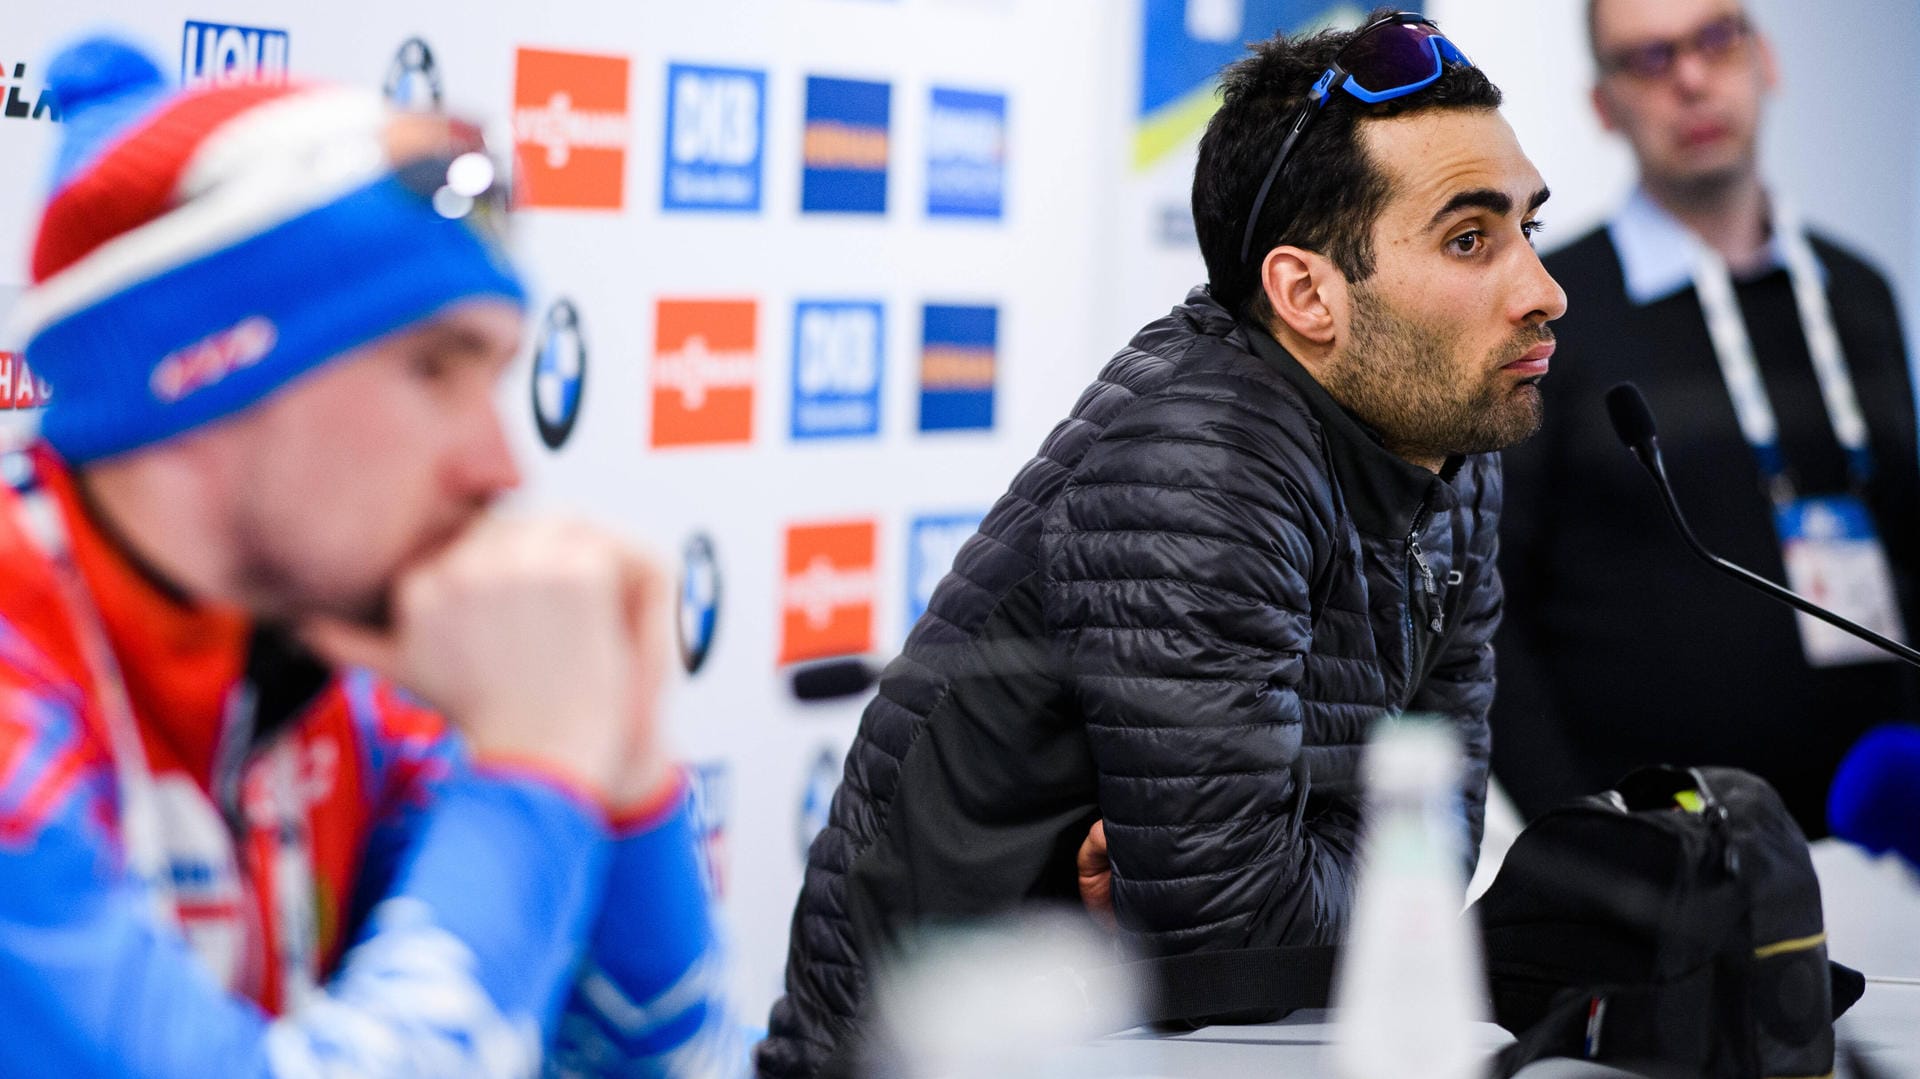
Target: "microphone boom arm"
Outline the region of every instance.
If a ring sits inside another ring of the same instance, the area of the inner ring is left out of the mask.
[[[1703,545],[1686,522],[1665,472],[1656,440],[1650,438],[1647,445],[1630,447],[1639,460],[1656,479],[1667,514],[1691,550],[1715,568],[1805,613],[1875,645],[1884,651],[1920,668],[1920,652],[1851,621],[1808,600],[1793,591],[1714,554]]]

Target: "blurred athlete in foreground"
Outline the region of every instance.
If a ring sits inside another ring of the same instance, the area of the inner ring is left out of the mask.
[[[473,132],[448,118],[391,114],[372,92],[310,85],[168,94],[148,59],[102,38],[67,50],[51,69],[67,126],[20,313],[31,365],[56,387],[39,444],[6,458],[0,511],[0,1037],[6,1074],[480,1076],[568,1073],[697,1075],[740,1070],[746,1060],[720,1002],[712,933],[678,775],[655,742],[667,585],[657,567],[586,525],[498,519],[488,505],[519,481],[492,400],[522,333],[524,292],[491,232],[505,203]]]

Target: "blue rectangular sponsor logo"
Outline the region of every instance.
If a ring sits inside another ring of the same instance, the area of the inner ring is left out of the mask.
[[[802,212],[886,213],[891,89],[889,84],[812,76],[807,78],[802,187]]]
[[[907,558],[908,575],[907,590],[908,605],[907,624],[910,629],[925,613],[937,586],[951,568],[960,549],[978,529],[985,514],[975,512],[919,516],[910,523]]]
[[[699,844],[698,854],[711,892],[717,897],[726,895],[728,876],[727,838],[733,803],[732,779],[728,763],[724,761],[695,763],[688,769],[690,816]]]
[[[283,30],[195,21],[186,21],[184,26],[180,78],[184,88],[246,84],[284,85],[287,81],[289,56],[289,34]]]
[[[667,118],[662,195],[663,210],[755,211],[760,210],[766,103],[766,75],[761,71],[671,63],[668,72]]]
[[[925,431],[992,428],[994,419],[998,308],[990,306],[930,305],[924,307],[919,429]]]
[[[927,136],[927,215],[999,220],[1003,215],[1006,166],[1006,126],[1007,100],[1004,95],[934,87],[932,91]]]
[[[878,432],[883,361],[883,306],[877,301],[799,301],[796,306],[794,324],[791,433],[794,439],[873,436]]]

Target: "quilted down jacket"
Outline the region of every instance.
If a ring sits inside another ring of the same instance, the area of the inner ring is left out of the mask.
[[[775,1005],[756,1066],[769,1077],[818,1075],[866,1017],[870,964],[909,939],[915,929],[1054,899],[1078,902],[1073,858],[1093,819],[1105,818],[1116,915],[1137,946],[1155,954],[1336,940],[1346,917],[1358,827],[1357,762],[1370,726],[1381,715],[1409,710],[1446,716],[1468,750],[1461,809],[1476,848],[1482,824],[1493,675],[1491,640],[1502,605],[1495,550],[1501,487],[1497,455],[1452,459],[1438,476],[1390,454],[1266,333],[1248,328],[1197,288],[1182,306],[1145,328],[1106,367],[965,544],[864,714],[823,832],[814,841],[792,924],[785,996]]]

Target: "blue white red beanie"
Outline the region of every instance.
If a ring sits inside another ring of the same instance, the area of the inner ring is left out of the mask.
[[[64,139],[32,257],[32,286],[21,300],[17,321],[30,366],[54,389],[41,434],[67,461],[82,463],[150,445],[249,407],[316,366],[469,298],[494,297],[525,305],[525,290],[502,254],[467,225],[447,219],[395,177],[383,137],[392,114],[374,91],[321,85],[169,91],[151,60],[119,40],[95,37],[63,51],[47,69],[64,121]]]

